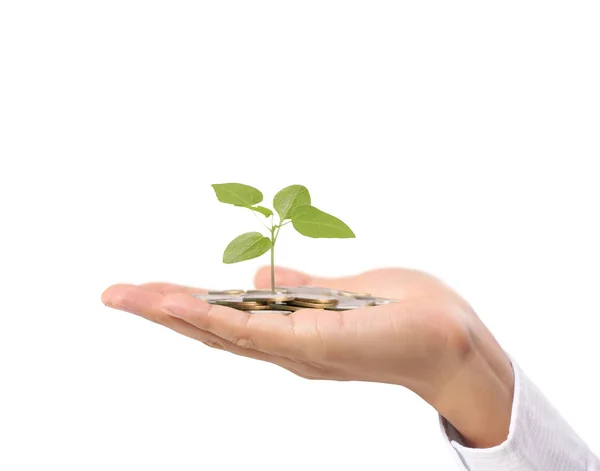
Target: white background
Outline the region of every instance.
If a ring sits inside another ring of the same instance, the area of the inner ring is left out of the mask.
[[[600,355],[599,247],[600,9],[597,1],[545,2],[165,1],[2,1],[0,5],[0,269],[2,292],[0,331],[0,470],[198,470],[456,469],[440,436],[435,412],[405,389],[383,385],[306,381],[276,367],[216,351],[132,315],[103,307],[99,296],[110,283],[165,280],[206,287],[251,287],[253,272],[269,258],[228,266],[221,264],[222,248],[239,233],[262,228],[250,213],[218,203],[209,184],[233,181],[258,186],[268,204],[279,189],[295,182],[309,187],[315,205],[347,221],[358,236],[355,240],[312,240],[285,229],[279,242],[278,263],[322,275],[350,274],[381,266],[413,266],[441,276],[467,298],[500,341],[595,451],[600,451],[598,366]]]

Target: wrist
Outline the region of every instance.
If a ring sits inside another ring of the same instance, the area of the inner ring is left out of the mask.
[[[455,375],[445,383],[430,403],[462,436],[467,446],[475,448],[487,448],[499,445],[507,439],[512,412],[514,385],[514,373],[510,361],[504,352],[495,341],[489,342],[489,333],[485,336],[488,342],[473,342],[473,346],[465,356]]]

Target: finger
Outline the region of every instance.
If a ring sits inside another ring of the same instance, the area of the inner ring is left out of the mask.
[[[294,358],[302,354],[307,347],[294,333],[293,315],[287,316],[266,313],[252,314],[223,306],[210,304],[185,294],[171,294],[164,297],[161,309],[167,314],[181,319],[193,325],[202,330],[210,332],[226,340],[239,347],[253,349],[275,355]]]
[[[179,318],[168,315],[161,309],[163,296],[159,293],[133,285],[114,285],[105,291],[102,297],[103,302],[108,306],[134,313],[147,319],[165,326],[178,333],[202,342],[211,347],[225,350],[238,355],[273,363],[292,371],[296,372],[298,365],[290,359],[238,346],[210,332],[204,331]]]
[[[198,288],[174,284],[161,282],[153,282],[149,283],[145,283],[138,286],[152,291],[156,291],[162,294],[177,293],[182,293],[197,294],[206,293],[207,290]]]
[[[103,293],[102,298],[103,303],[110,307],[133,313],[152,321],[162,324],[166,315],[159,309],[163,296],[160,292],[143,288],[139,286],[126,284],[118,284],[110,287]]]
[[[324,287],[341,290],[358,290],[360,285],[359,276],[353,276],[338,278],[315,277],[292,269],[281,267],[275,267],[274,273],[275,277],[275,285],[280,286],[298,286],[302,285],[307,286]],[[255,286],[260,289],[265,289],[270,288],[271,282],[270,267],[266,266],[259,269],[255,277]]]
[[[230,342],[211,333],[201,330],[185,321],[178,318],[166,315],[165,319],[166,321],[165,326],[178,333],[201,342],[210,347],[227,351],[236,355],[272,363],[292,371],[299,367],[296,363],[289,359],[272,355],[252,349],[239,347]]]

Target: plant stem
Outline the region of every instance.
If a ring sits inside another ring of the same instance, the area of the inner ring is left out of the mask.
[[[273,226],[271,229],[271,292],[275,294],[275,289],[274,268],[274,251],[276,239],[275,234],[275,229]]]

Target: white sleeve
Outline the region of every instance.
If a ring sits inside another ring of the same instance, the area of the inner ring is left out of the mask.
[[[600,461],[570,427],[537,388],[513,361],[513,368],[515,375],[515,384],[513,405],[508,437],[505,442],[493,448],[481,449],[468,448],[462,444],[462,438],[456,429],[443,418],[441,418],[442,431],[461,469],[469,471],[600,471]]]

